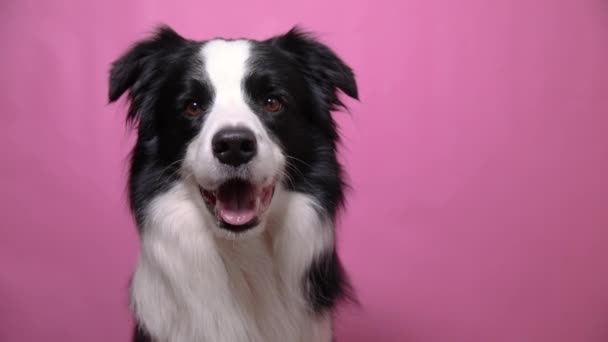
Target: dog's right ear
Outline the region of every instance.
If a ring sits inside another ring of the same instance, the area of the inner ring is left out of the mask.
[[[131,122],[137,120],[143,100],[141,90],[148,88],[152,79],[154,74],[164,67],[163,58],[163,51],[172,51],[186,40],[168,26],[160,26],[150,38],[140,41],[131,46],[131,48],[118,59],[112,63],[109,78],[109,91],[108,96],[110,104],[117,100],[128,90],[131,102],[131,106],[128,113],[127,120]]]
[[[312,82],[318,86],[327,106],[331,111],[337,107],[345,107],[335,92],[339,89],[351,98],[358,99],[358,91],[354,73],[350,67],[329,47],[318,40],[310,33],[304,31],[297,27],[293,27],[290,31],[283,35],[274,37],[267,41],[279,48],[293,60],[297,63],[301,70],[308,78]]]

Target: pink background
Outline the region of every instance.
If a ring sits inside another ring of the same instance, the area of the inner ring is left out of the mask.
[[[343,156],[353,184],[349,209],[341,221],[340,249],[363,306],[343,308],[336,326],[341,341],[518,341],[608,341],[608,3],[602,0],[470,0],[344,1],[309,0],[292,3],[285,1],[30,1],[4,0],[0,2],[0,111],[0,207],[0,341],[127,341],[131,331],[125,288],[136,258],[137,236],[125,204],[126,157],[133,140],[123,125],[125,106],[106,106],[108,64],[133,41],[144,36],[156,23],[166,22],[188,37],[203,39],[220,35],[262,38],[288,30],[296,22],[320,34],[357,72],[362,102],[352,104],[352,115],[337,113],[346,142]]]

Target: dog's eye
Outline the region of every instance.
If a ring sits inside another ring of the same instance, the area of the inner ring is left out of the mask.
[[[186,105],[184,112],[187,116],[194,117],[198,116],[203,112],[202,108],[197,101],[189,101]]]
[[[278,98],[274,97],[266,97],[263,103],[264,109],[267,112],[275,113],[280,111],[283,107],[283,103]]]

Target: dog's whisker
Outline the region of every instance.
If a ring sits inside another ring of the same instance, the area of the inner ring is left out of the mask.
[[[286,158],[292,159],[301,163],[307,166],[308,167],[312,168],[312,164],[311,166],[310,164],[306,162],[301,159],[294,157],[290,155],[285,155]]]
[[[304,174],[294,165],[288,161],[286,161],[286,166],[295,172],[299,177],[300,175],[299,181],[300,181],[312,187],[312,188],[316,187],[309,181],[308,181]],[[293,184],[292,182],[292,186],[296,186]],[[292,179],[291,176],[290,179]]]
[[[167,170],[172,169],[175,164],[186,161],[184,160],[186,159],[179,159],[169,164],[169,165],[162,169],[158,178],[156,181],[159,182],[157,181],[161,180]],[[183,167],[183,165],[182,165],[173,172],[176,173],[180,171]]]

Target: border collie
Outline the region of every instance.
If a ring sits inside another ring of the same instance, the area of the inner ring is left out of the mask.
[[[162,25],[151,38],[136,43],[110,67],[109,102],[115,102],[126,92],[130,103],[126,120],[137,128],[137,140],[132,152],[128,186],[130,203],[141,241],[140,257],[131,282],[131,304],[136,322],[134,341],[179,342],[304,342],[332,340],[332,312],[338,301],[348,294],[349,285],[335,249],[335,218],[343,203],[345,185],[341,166],[337,160],[338,131],[330,112],[345,107],[339,98],[339,91],[357,99],[357,87],[352,70],[329,48],[298,28],[263,41],[244,39],[217,39],[198,41],[183,38],[170,28]]]

